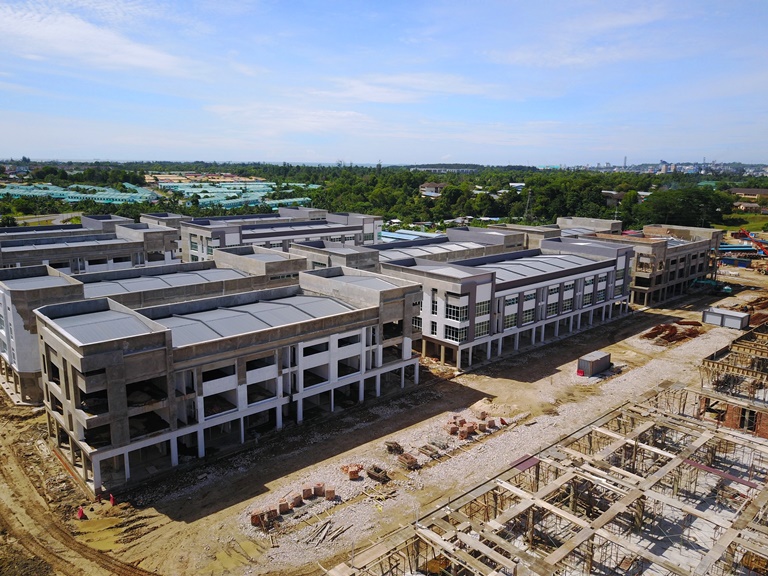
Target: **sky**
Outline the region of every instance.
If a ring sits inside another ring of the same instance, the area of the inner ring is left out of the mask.
[[[489,165],[584,165],[688,161],[768,163],[768,0],[579,0],[425,1],[181,0],[0,0],[0,158],[79,160],[145,160],[378,164],[475,163]]]

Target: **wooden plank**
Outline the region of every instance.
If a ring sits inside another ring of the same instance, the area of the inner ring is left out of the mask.
[[[466,546],[482,554],[497,564],[510,569],[514,572],[518,565],[510,559],[492,549],[476,539],[467,534],[462,533],[458,533],[457,538]]]

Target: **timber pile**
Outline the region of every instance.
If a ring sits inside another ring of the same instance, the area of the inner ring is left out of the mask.
[[[352,526],[346,526],[334,528],[331,519],[322,522],[310,535],[305,541],[305,544],[313,544],[317,547],[326,540],[332,542]]]

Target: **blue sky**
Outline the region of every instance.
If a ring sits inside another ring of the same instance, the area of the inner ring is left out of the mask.
[[[768,0],[583,1],[579,0],[421,1],[182,0],[0,0],[0,158],[28,156],[34,159],[186,160],[377,163],[581,164],[674,161],[768,162]]]

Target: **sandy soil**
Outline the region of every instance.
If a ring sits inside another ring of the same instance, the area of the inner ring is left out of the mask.
[[[465,491],[501,471],[519,455],[537,450],[624,401],[629,401],[667,379],[698,383],[700,359],[737,337],[740,332],[703,325],[699,337],[664,346],[642,337],[652,326],[681,319],[700,319],[701,309],[716,302],[718,297],[698,293],[672,303],[667,308],[643,310],[616,322],[501,360],[474,367],[473,371],[453,377],[452,371],[436,370],[441,378],[425,373],[422,385],[401,395],[335,414],[334,418],[294,427],[262,440],[257,448],[162,480],[120,496],[119,506],[83,502],[82,495],[40,440],[44,434],[44,416],[25,408],[0,405],[0,574],[318,574],[395,528],[445,504],[450,494]],[[318,481],[337,488],[335,502],[314,499],[284,515],[270,535],[249,526],[250,511],[276,505],[280,498]],[[444,432],[444,424],[455,415],[478,422],[481,409],[510,423],[462,441]],[[611,353],[617,374],[605,379],[577,377],[575,373],[576,358],[597,348]],[[766,277],[745,271],[729,281],[759,288],[742,290],[717,305],[739,307],[768,296]],[[389,471],[392,480],[384,487],[364,475],[360,481],[347,480],[340,467],[350,463],[375,464]],[[395,440],[420,459],[421,470],[406,472],[384,448],[384,440]],[[441,446],[439,459],[433,460],[417,450],[430,440]],[[327,522],[326,539],[318,544],[312,535]],[[76,521],[75,512],[84,503],[88,520]]]

